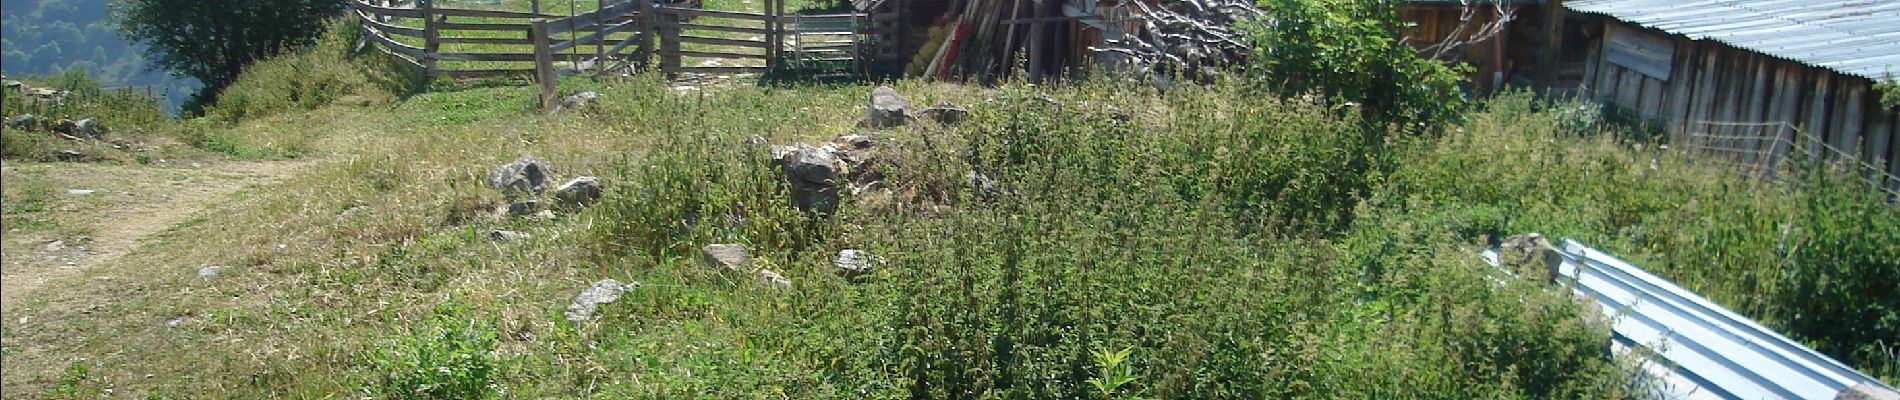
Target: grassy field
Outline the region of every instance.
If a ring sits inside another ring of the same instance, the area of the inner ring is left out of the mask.
[[[1564,112],[1569,107],[1516,94],[1494,98],[1439,137],[1393,133],[1340,110],[1226,83],[1165,92],[1105,81],[985,88],[907,81],[892,84],[914,104],[957,103],[974,111],[966,124],[866,130],[855,127],[869,84],[773,85],[682,91],[656,76],[560,82],[562,92],[598,91],[599,107],[549,116],[535,109],[535,89],[504,84],[410,82],[373,57],[344,60],[342,40],[331,36],[313,49],[260,64],[203,120],[149,122],[149,130],[205,162],[202,169],[124,161],[72,165],[9,156],[4,163],[8,282],[23,275],[48,278],[23,293],[8,287],[0,344],[7,398],[1044,398],[1621,398],[1643,388],[1630,377],[1636,361],[1607,352],[1607,324],[1561,290],[1495,275],[1476,252],[1501,235],[1535,231],[1603,247],[1892,382],[1900,375],[1892,347],[1895,279],[1900,213],[1869,191],[1817,169],[1796,183],[1759,183]],[[747,139],[756,134],[775,144],[824,141],[849,132],[875,136],[880,189],[849,197],[834,216],[813,216],[791,209],[777,171]],[[179,201],[179,219],[130,236],[122,254],[107,253],[75,268],[11,263],[40,256],[45,239],[98,234],[102,212],[133,209],[140,202],[59,196],[69,182],[101,175],[140,177],[119,183],[128,194],[168,193],[168,180],[219,188]],[[494,217],[502,196],[482,183],[488,170],[524,154],[548,160],[557,180],[591,174],[608,187],[605,203],[548,219]],[[703,266],[697,249],[711,243],[745,243],[758,263],[794,281],[790,291],[762,290],[742,276]],[[589,322],[569,323],[561,313],[575,293],[603,277],[640,284]],[[852,281],[835,275],[827,259],[845,247],[867,250],[887,260],[878,272]],[[35,155],[46,143],[9,129],[9,148]],[[996,180],[995,194],[967,188],[971,170]],[[493,228],[532,233],[527,240],[491,241]]]

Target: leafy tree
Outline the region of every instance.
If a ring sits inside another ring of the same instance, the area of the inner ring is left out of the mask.
[[[325,18],[340,14],[348,4],[339,0],[121,0],[116,5],[115,18],[125,38],[146,45],[154,64],[177,74],[194,77],[206,85],[193,102],[204,104],[236,79],[245,65],[290,47],[308,44],[323,30]]]

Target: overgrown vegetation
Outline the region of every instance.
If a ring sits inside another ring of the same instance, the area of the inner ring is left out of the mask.
[[[1290,0],[1273,4],[1287,32],[1263,33],[1263,83],[1233,81],[1157,90],[1109,80],[986,88],[895,82],[915,105],[950,101],[973,109],[968,122],[868,131],[854,128],[867,86],[796,85],[684,90],[658,76],[558,82],[562,92],[598,91],[600,105],[551,116],[536,110],[535,88],[475,85],[417,93],[372,62],[342,59],[351,29],[335,29],[308,50],[252,67],[196,127],[206,146],[233,155],[311,154],[300,176],[241,196],[154,238],[137,254],[56,287],[63,292],[12,303],[1,323],[9,396],[95,397],[109,389],[145,397],[636,398],[1625,398],[1643,390],[1634,361],[1610,353],[1607,320],[1529,268],[1501,274],[1475,254],[1501,235],[1535,231],[1604,248],[1893,383],[1900,374],[1889,338],[1896,337],[1900,213],[1862,184],[1820,168],[1787,172],[1785,181],[1758,181],[1627,136],[1583,104],[1551,103],[1512,93],[1464,110],[1442,67],[1413,66],[1385,36],[1346,38],[1390,27],[1361,19],[1391,10],[1375,5]],[[868,133],[879,142],[866,172],[878,182],[826,217],[796,211],[760,137],[772,144],[821,141],[846,133]],[[598,175],[609,192],[602,204],[547,219],[496,217],[501,196],[482,182],[489,168],[528,153],[551,162],[555,179]],[[710,243],[744,243],[755,263],[794,280],[788,291],[759,288],[746,276],[703,265],[697,250]],[[601,278],[640,283],[585,322],[568,322],[561,311],[578,290]],[[6,229],[36,223],[55,194],[8,187]],[[827,260],[844,248],[863,249],[884,259],[877,272],[846,280]],[[529,233],[523,240],[489,240],[493,228]],[[96,285],[123,275],[138,270],[134,285]],[[194,274],[204,266],[229,266],[212,278]]]
[[[1362,113],[1372,123],[1397,125],[1401,131],[1436,131],[1457,122],[1467,102],[1459,87],[1468,66],[1447,64],[1433,60],[1402,43],[1404,22],[1397,14],[1406,6],[1404,2],[1341,0],[1260,0],[1260,7],[1268,13],[1248,36],[1256,52],[1246,76],[1285,98],[1315,94],[1337,106]]]

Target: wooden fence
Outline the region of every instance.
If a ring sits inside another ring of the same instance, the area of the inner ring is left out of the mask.
[[[764,13],[710,10],[658,4],[653,0],[602,1],[593,11],[565,16],[531,12],[447,8],[436,6],[433,0],[420,0],[407,7],[373,3],[369,0],[352,0],[366,38],[428,77],[475,78],[517,75],[530,75],[541,85],[543,107],[553,107],[556,62],[567,63],[562,70],[604,72],[648,66],[656,56],[661,70],[669,75],[684,73],[761,73],[775,69],[791,69],[813,65],[804,58],[819,58],[798,48],[789,54],[783,50],[788,39],[797,44],[810,35],[848,36],[848,41],[861,40],[862,14],[784,16],[784,0],[764,0]],[[800,20],[836,26],[843,20],[848,31],[833,29],[799,29]],[[702,59],[700,64],[684,65],[683,58]],[[856,52],[845,58],[856,69]],[[841,59],[832,53],[826,62]]]

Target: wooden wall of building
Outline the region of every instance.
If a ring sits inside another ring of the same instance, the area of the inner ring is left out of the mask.
[[[1585,78],[1585,92],[1597,100],[1611,104],[1661,128],[1679,143],[1692,133],[1721,136],[1754,134],[1742,128],[1706,124],[1702,122],[1788,123],[1809,137],[1848,153],[1893,175],[1900,176],[1900,166],[1889,161],[1900,160],[1900,114],[1880,105],[1871,80],[1772,57],[1710,41],[1696,41],[1603,18],[1606,36],[1593,47]],[[1626,51],[1619,64],[1611,54],[1618,35],[1639,36],[1650,42],[1674,43],[1673,54],[1666,55],[1668,69],[1664,77],[1653,63],[1631,62]],[[1900,181],[1888,180],[1884,185],[1900,189]]]

